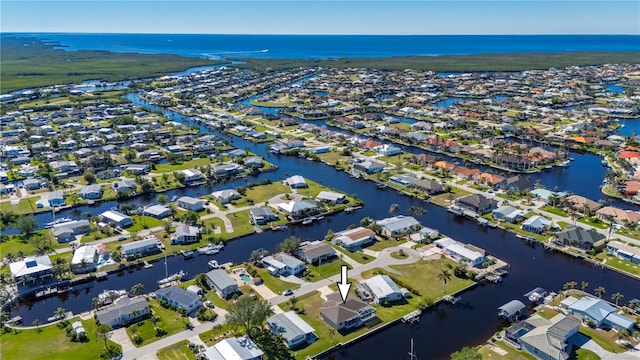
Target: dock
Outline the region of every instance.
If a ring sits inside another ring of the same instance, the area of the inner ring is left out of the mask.
[[[108,274],[106,271],[102,271],[100,272],[96,272],[95,276],[97,280],[105,280],[107,278]]]
[[[404,315],[401,319],[402,322],[412,324],[418,321],[419,321],[420,315],[422,314],[422,310],[418,309],[408,314]]]

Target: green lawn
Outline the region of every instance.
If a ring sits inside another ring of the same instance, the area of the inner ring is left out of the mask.
[[[175,171],[180,170],[190,169],[211,164],[211,160],[207,158],[199,158],[186,161],[179,164],[172,164],[168,163],[164,164],[157,164],[155,168],[152,171],[152,173],[162,173]]]
[[[559,208],[550,206],[546,206],[542,208],[542,210],[550,213],[553,214],[564,217],[568,217],[569,215],[563,210]]]
[[[374,260],[375,260],[375,257],[373,256],[368,255],[361,251],[351,252],[331,243],[327,243],[335,249],[338,255],[342,254],[356,261],[361,264],[365,264]]]
[[[132,215],[132,217],[134,224],[130,227],[125,230],[131,233],[151,228],[163,226],[164,222],[162,220],[147,216],[143,215]]]
[[[104,341],[97,339],[96,331],[97,327],[94,320],[81,320],[84,328],[90,341],[84,343],[76,342],[71,342],[67,336],[65,330],[55,325],[41,326],[41,333],[34,329],[18,330],[17,334],[11,332],[0,335],[0,358],[4,360],[22,360],[26,359],[33,360],[67,359],[99,359],[101,351],[104,349]],[[108,345],[121,347],[108,339]],[[69,320],[71,323],[80,319],[76,317]]]
[[[220,340],[234,335],[234,330],[229,326],[225,324],[215,326],[210,330],[203,332],[199,334],[200,339],[208,346],[212,346]]]
[[[496,359],[505,360],[536,360],[535,357],[522,351],[519,351],[501,341],[496,341],[493,345],[507,352],[507,354],[503,356],[492,350],[488,346],[484,346],[480,347],[479,351],[482,356],[482,360],[492,360]]]
[[[256,186],[252,188],[248,188],[246,193],[246,197],[252,199],[256,203],[264,202],[280,194],[291,193],[291,189],[287,186],[283,184],[279,181],[266,185],[262,185]]]
[[[188,321],[188,318],[183,318],[175,311],[163,308],[157,300],[150,300],[150,306],[154,315],[160,318],[160,320],[156,325],[157,327],[166,331],[166,334],[160,337],[156,337],[154,325],[149,319],[146,319],[137,323],[137,333],[144,341],[140,344],[133,344],[138,347],[143,346],[158,340],[163,337],[169,336],[179,332],[185,330],[185,321]],[[127,329],[127,333],[132,341],[134,335],[131,330],[131,325]]]
[[[582,223],[588,225],[601,229],[608,229],[608,225],[603,221],[594,217],[584,217],[577,220],[577,221]]]
[[[36,202],[42,198],[39,196],[32,196],[32,197],[20,199],[16,205],[12,205],[10,201],[0,202],[0,210],[4,212],[12,212],[19,215],[26,214],[36,213],[46,211],[51,211],[51,208],[46,203],[46,208],[36,208]]]
[[[224,238],[228,239],[233,237],[237,237],[251,233],[255,231],[254,226],[250,222],[249,216],[250,210],[245,210],[226,215],[229,220],[230,220],[233,227],[233,234],[226,234]]]
[[[579,331],[583,334],[589,337],[593,340],[600,346],[604,349],[610,352],[617,353],[622,353],[628,350],[622,346],[615,343],[618,338],[617,334],[614,330],[605,331],[598,329],[594,329],[587,326],[581,325]]]
[[[214,305],[214,306],[222,309],[226,309],[228,305],[227,301],[221,298],[215,291],[211,290],[207,292],[205,296],[207,300],[211,301]]]
[[[406,242],[406,240],[405,240],[386,239],[388,240],[380,240],[375,242],[371,245],[366,248],[373,251],[380,251],[387,248],[391,247],[398,246]]]
[[[310,196],[314,198],[318,195],[320,191],[332,191],[331,189],[305,178],[306,182],[309,186],[306,188],[301,188],[297,189],[297,193],[303,196]]]
[[[321,160],[333,166],[334,165],[338,162],[343,165],[347,164],[351,161],[352,157],[343,155],[341,151],[332,151],[330,152],[318,155],[318,156]]]
[[[272,291],[276,294],[282,294],[282,292],[288,289],[292,289],[292,290],[300,288],[300,285],[298,284],[285,281],[278,277],[275,277],[268,273],[267,269],[254,267],[256,269],[264,284],[266,286]]]
[[[471,194],[470,192],[456,187],[451,187],[450,193],[445,193],[434,196],[428,199],[429,201],[443,207],[449,207],[452,203],[448,201],[450,199],[454,200],[460,197]]]
[[[606,265],[610,266],[617,269],[639,276],[640,276],[640,265],[632,263],[628,261],[625,261],[614,256],[609,255],[604,252],[600,252],[596,257],[596,259],[601,261],[606,260]]]
[[[308,264],[307,267],[310,271],[311,277],[310,281],[318,281],[323,279],[340,273],[341,269],[341,265],[349,265],[338,258],[329,262],[323,263],[318,266]],[[350,264],[348,268],[351,268]]]
[[[572,346],[570,357],[569,355],[569,360],[600,360],[601,358],[595,353],[591,351],[586,349],[580,348],[574,346],[573,348]]]
[[[188,348],[189,340],[184,340],[179,342],[161,349],[156,353],[159,360],[195,360],[196,358],[195,354]]]

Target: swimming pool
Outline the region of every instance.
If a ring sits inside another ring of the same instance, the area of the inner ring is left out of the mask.
[[[247,274],[240,274],[239,276],[241,280],[243,280],[245,282],[249,282],[251,281],[251,277]]]

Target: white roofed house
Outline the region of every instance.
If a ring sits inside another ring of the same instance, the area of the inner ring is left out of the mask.
[[[284,180],[284,184],[292,188],[306,188],[309,186],[308,185],[303,177],[299,175],[294,175]]]
[[[277,276],[281,276],[296,275],[300,273],[306,269],[304,262],[294,257],[287,254],[282,253],[271,256],[267,256],[262,259],[262,262],[271,274]]]
[[[237,282],[222,269],[215,269],[206,273],[207,281],[210,287],[216,291],[222,298],[228,298],[234,294],[238,292],[238,286]]]
[[[90,224],[88,220],[74,220],[72,221],[53,225],[53,234],[57,241],[61,243],[77,240],[74,238],[78,235],[86,234],[90,232]]]
[[[22,260],[16,261],[9,264],[11,274],[16,284],[22,285],[47,281],[53,278],[52,268],[53,268],[51,261],[48,255],[36,256],[38,257],[33,256],[27,257]]]
[[[261,225],[273,221],[278,220],[278,216],[273,213],[272,210],[266,207],[259,208],[255,207],[250,209],[250,220],[252,224],[256,224]]]
[[[80,191],[79,196],[83,199],[91,199],[93,200],[102,198],[103,194],[102,188],[100,184],[93,184],[91,185],[83,186]]]
[[[203,175],[200,171],[193,169],[187,169],[181,171],[184,176],[184,181],[185,183],[189,183],[196,182],[204,180],[204,176]]]
[[[236,191],[232,189],[227,189],[223,190],[217,191],[211,194],[214,200],[222,204],[226,204],[229,203],[234,200],[241,198],[241,195]]]
[[[292,310],[284,313],[274,315],[267,319],[267,323],[271,332],[275,335],[281,335],[285,344],[290,348],[296,347],[314,342],[318,337],[314,334],[314,329]]]
[[[342,247],[347,250],[352,251],[356,251],[361,249],[362,247],[371,243],[375,240],[375,232],[370,229],[362,227],[358,227],[353,229],[347,230],[337,233],[335,237],[332,239],[332,243]]]
[[[136,258],[161,252],[160,241],[154,236],[150,236],[142,240],[136,241],[130,243],[124,244],[121,247],[122,256],[126,258]]]
[[[158,219],[162,219],[168,217],[171,213],[171,209],[163,205],[153,205],[146,207],[143,211],[143,215],[153,217]]]
[[[364,281],[362,285],[357,287],[358,289],[362,289],[370,294],[375,302],[379,304],[396,302],[403,299],[402,291],[388,275],[377,275]]]
[[[73,273],[84,273],[94,271],[96,270],[99,255],[96,247],[91,245],[85,245],[78,248],[74,251],[70,266]]]
[[[202,211],[204,208],[204,201],[200,199],[187,196],[182,196],[177,200],[178,206],[184,209],[192,211]]]
[[[620,259],[631,262],[636,264],[640,264],[640,248],[632,246],[616,241],[611,241],[607,243],[607,249],[608,253],[617,257]]]
[[[316,198],[316,201],[320,202],[324,202],[332,204],[338,204],[346,202],[346,198],[345,194],[338,193],[330,191],[320,191]]]
[[[171,244],[188,244],[198,242],[200,239],[200,231],[198,227],[186,225],[186,224],[181,223],[176,226],[176,230],[174,236],[171,237]]]
[[[536,233],[542,233],[548,230],[553,226],[552,221],[546,218],[539,215],[536,215],[531,217],[522,223],[522,229],[529,232]]]
[[[315,203],[303,200],[304,201],[293,201],[279,203],[277,206],[278,210],[287,215],[290,215],[295,218],[301,218],[306,216],[315,214],[319,211],[319,207]]]
[[[196,310],[200,308],[201,305],[200,296],[193,292],[185,290],[176,286],[169,287],[163,288],[155,291],[156,295],[161,299],[165,301],[170,305],[177,308],[184,308],[187,312],[189,314]]]
[[[132,194],[136,192],[137,188],[137,187],[134,181],[130,180],[121,180],[119,181],[115,181],[112,185],[112,189],[118,194]]]
[[[493,210],[492,211],[492,216],[497,220],[504,220],[511,223],[514,223],[520,218],[524,215],[524,212],[511,206],[505,205]]]
[[[150,315],[151,311],[147,299],[143,297],[130,298],[126,297],[122,297],[114,301],[114,305],[102,310],[96,311],[95,316],[97,324],[107,324],[114,328],[128,324],[144,318]]]
[[[413,232],[418,231],[422,227],[420,223],[414,218],[410,216],[398,215],[398,216],[387,218],[377,221],[377,223],[382,229],[382,234],[386,236],[399,236],[407,234]]]
[[[122,227],[123,228],[128,227],[133,225],[133,219],[129,216],[122,213],[116,210],[109,210],[100,214],[99,217],[101,221],[106,222],[114,226]]]
[[[204,354],[207,360],[262,360],[264,354],[262,350],[246,336],[242,337],[236,337],[224,339],[212,346],[205,349]]]

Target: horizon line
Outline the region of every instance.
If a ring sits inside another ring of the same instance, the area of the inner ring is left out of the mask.
[[[19,34],[57,34],[80,35],[211,35],[234,36],[640,36],[640,33],[636,34],[614,33],[559,33],[547,34],[543,33],[509,34],[494,34],[490,33],[480,34],[412,34],[408,33],[404,34],[380,34],[370,33],[366,34],[354,33],[328,34],[304,33],[174,33],[152,32],[87,32],[65,31],[4,31],[0,36]]]

